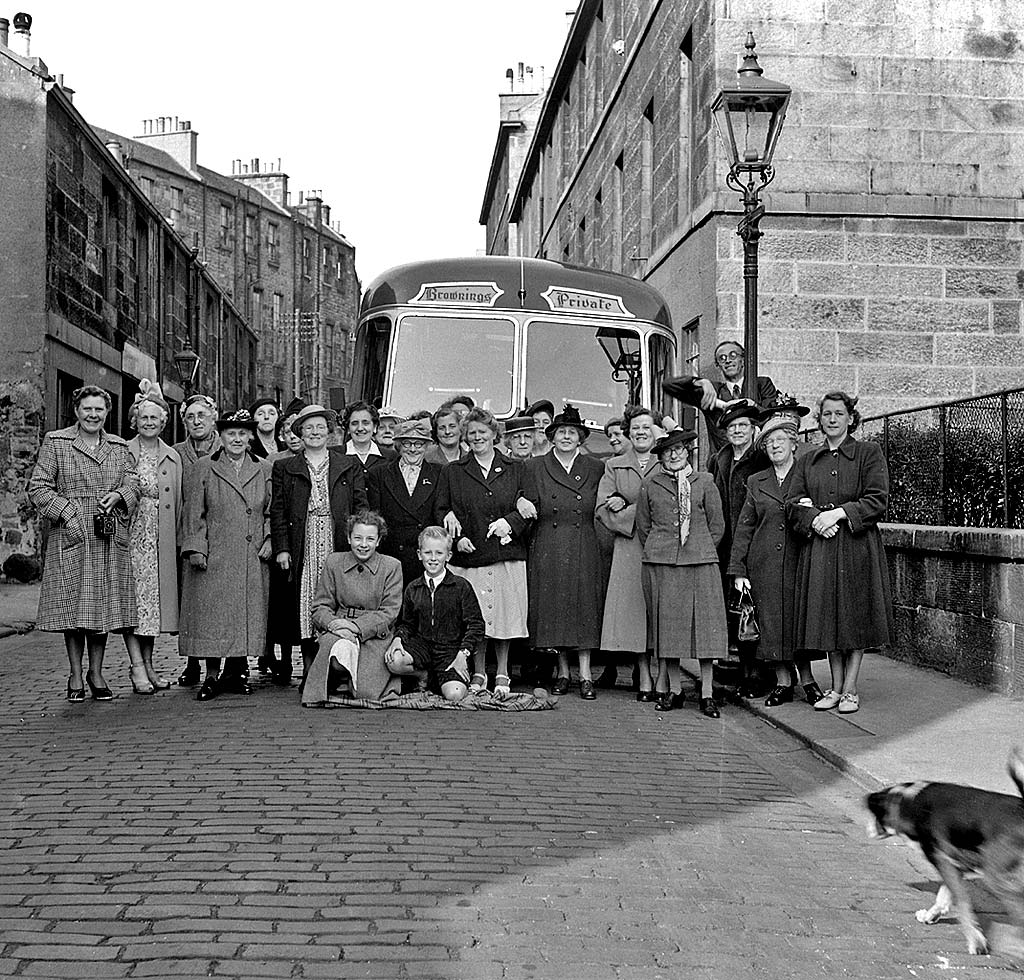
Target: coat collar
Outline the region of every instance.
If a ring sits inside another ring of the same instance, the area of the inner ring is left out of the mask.
[[[848,435],[838,448],[838,452],[851,460],[855,458],[857,441],[852,435]],[[827,442],[823,442],[817,449],[814,458],[816,462],[819,458],[832,452],[829,448]]]
[[[554,451],[535,458],[539,461],[533,465],[543,466],[551,478],[556,482],[577,492],[587,479],[586,464],[581,461],[585,458],[582,453],[578,453],[569,472],[567,472],[560,462],[554,456]]]
[[[157,454],[157,460],[160,462],[166,459],[172,459],[178,454],[175,450],[161,439],[158,439]],[[127,442],[127,444],[133,458],[137,461],[141,455],[142,448],[140,439],[137,435]]]
[[[781,486],[775,475],[774,468],[770,466],[766,469],[753,475],[752,479],[756,481],[762,492],[776,500],[782,502],[786,500],[789,486],[791,482],[795,466],[795,462],[787,474]]]
[[[211,458],[211,470],[219,477],[229,484],[240,496],[245,497],[244,487],[261,475],[264,471],[263,466],[259,463],[247,452],[244,457],[240,471],[236,471],[234,465],[223,451],[217,451]]]
[[[381,563],[379,552],[375,552],[371,558],[365,562],[360,562],[351,551],[342,552],[341,568],[346,574],[355,570],[358,575],[360,567],[375,575],[378,571]]]
[[[632,469],[641,477],[650,473],[659,466],[658,458],[652,455],[646,469],[641,468],[635,448],[631,446],[622,455],[609,457],[607,464],[614,469]]]
[[[676,491],[676,480],[674,474],[667,473],[658,461],[647,478],[650,482],[657,483],[666,488],[671,489],[673,493]],[[692,485],[696,482],[698,471],[691,466],[691,470],[687,477],[687,481]]]
[[[73,434],[72,446],[90,458],[100,463],[104,462],[112,450],[112,445],[123,441],[118,437],[112,437],[101,428],[99,435],[99,442],[95,449],[88,445],[82,437],[80,427],[76,424],[67,430]]]
[[[511,460],[496,450],[488,476],[484,477],[483,473],[472,452],[468,453],[463,457],[449,465],[463,467],[468,475],[479,483],[487,485],[502,477],[513,467],[521,464]]]

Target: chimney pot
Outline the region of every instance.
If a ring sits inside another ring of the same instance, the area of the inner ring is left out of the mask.
[[[10,23],[7,18],[0,18],[0,45],[9,46],[9,31]]]
[[[25,57],[30,57],[30,34],[32,22],[32,17],[28,14],[24,12],[19,12],[15,14],[13,21],[16,37],[16,49],[18,53]]]

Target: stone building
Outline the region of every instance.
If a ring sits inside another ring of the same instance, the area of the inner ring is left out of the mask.
[[[314,401],[327,402],[331,390],[345,386],[352,357],[348,339],[356,325],[360,292],[353,247],[331,220],[331,210],[318,191],[299,195],[294,206],[280,161],[269,167],[256,158],[250,162],[234,161],[230,178],[198,163],[198,134],[187,119],[160,117],[143,121],[143,134],[132,139],[99,129],[102,138],[120,154],[127,170],[185,241],[197,249],[198,259],[243,312],[260,340],[256,390],[286,403],[296,392]]]
[[[838,385],[860,394],[867,413],[1024,384],[1021,155],[1024,150],[1024,6],[989,0],[818,0],[729,0],[582,0],[518,171],[501,135],[481,212],[490,249],[601,267],[641,277],[664,293],[681,340],[679,367],[717,376],[710,357],[718,340],[743,337],[742,244],[735,232],[741,202],[724,184],[728,163],[708,110],[716,93],[735,73],[748,31],[753,31],[765,75],[793,86],[792,101],[776,154],[777,176],[767,193],[760,266],[760,371],[805,400]]]
[[[84,383],[100,384],[115,400],[107,429],[126,435],[127,410],[142,378],[159,379],[172,402],[182,399],[173,357],[191,345],[202,357],[196,386],[216,394],[224,405],[247,404],[256,392],[257,339],[243,315],[206,269],[196,262],[191,247],[161,215],[73,105],[72,92],[29,52],[31,17],[16,15],[13,36],[6,18],[0,23],[0,264],[0,562],[12,551],[32,553],[39,549],[38,531],[25,489],[44,432],[73,422],[72,391]]]

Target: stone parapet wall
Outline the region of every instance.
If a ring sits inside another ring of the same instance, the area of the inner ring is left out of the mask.
[[[893,659],[941,671],[958,679],[1012,697],[1024,699],[1024,530],[987,530],[890,524],[881,526],[889,560],[896,628],[894,643],[887,653]]]

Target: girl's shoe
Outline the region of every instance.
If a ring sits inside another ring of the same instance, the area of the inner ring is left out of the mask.
[[[73,688],[71,678],[69,677],[67,688],[67,701],[77,703],[85,701],[85,692],[84,687]]]
[[[130,669],[130,677],[133,693],[141,695],[154,695],[157,687],[152,683],[144,666],[132,666]]]
[[[569,692],[570,684],[570,680],[568,677],[560,676],[557,677],[552,686],[552,693],[555,695],[564,695]]]
[[[479,673],[474,673],[471,678],[471,681],[468,687],[469,693],[479,693],[487,690],[487,678],[485,674]]]
[[[147,675],[150,682],[156,690],[163,690],[168,689],[171,685],[170,681],[154,671],[149,671],[147,668]]]
[[[831,689],[825,691],[821,698],[813,705],[814,709],[820,711],[833,709],[838,705],[841,699],[841,695],[835,691]]]
[[[506,675],[496,674],[493,692],[496,699],[503,700],[511,694],[511,678]]]
[[[636,695],[636,700],[639,702],[653,702],[655,699],[655,693],[651,690],[639,690]]]
[[[658,692],[655,706],[655,710],[664,712],[673,710],[674,706],[674,699],[671,691],[667,692]]]
[[[838,713],[853,713],[859,710],[859,695],[854,693],[844,693],[841,696],[838,706]]]

